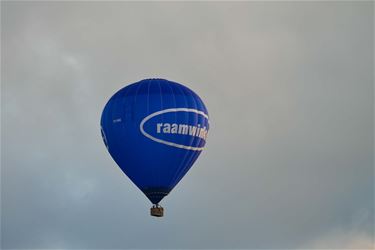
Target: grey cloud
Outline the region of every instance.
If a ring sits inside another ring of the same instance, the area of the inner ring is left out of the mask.
[[[204,2],[200,3],[152,2],[1,2],[2,85],[1,126],[1,224],[2,248],[101,248],[280,248],[321,247],[355,248],[338,235],[352,235],[353,219],[360,210],[367,218],[356,226],[356,230],[373,242],[374,229],[373,100],[373,2],[286,3],[238,2]],[[160,220],[148,217],[149,202],[121,172],[107,153],[100,137],[99,120],[104,104],[114,92],[125,85],[147,77],[162,77],[184,83],[197,92],[209,107],[211,127],[207,148],[190,172],[164,201],[166,216]],[[332,237],[338,240],[330,245],[327,238]]]

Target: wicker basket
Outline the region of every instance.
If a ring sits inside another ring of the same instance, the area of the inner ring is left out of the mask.
[[[163,217],[164,210],[163,207],[159,206],[155,206],[151,208],[150,211],[151,216],[159,217]]]

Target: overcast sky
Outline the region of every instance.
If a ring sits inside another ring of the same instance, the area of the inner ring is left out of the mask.
[[[118,248],[240,248],[253,249],[264,248],[305,249],[309,248],[368,249],[374,246],[374,194],[373,97],[374,43],[373,2],[236,2],[158,2],[7,2],[1,1],[1,245],[2,249],[17,248],[103,249]],[[99,121],[103,107],[113,93],[127,84],[149,77],[159,77],[183,83],[201,96],[210,112],[210,132],[206,148],[194,166],[174,190],[161,202],[166,209],[164,218],[149,217],[150,202],[118,168],[107,152],[100,135]]]

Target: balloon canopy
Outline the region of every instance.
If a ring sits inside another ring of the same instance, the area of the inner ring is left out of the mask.
[[[178,83],[162,79],[146,79],[122,88],[110,98],[103,111],[101,119],[101,130],[103,140],[111,156],[121,169],[131,180],[148,198],[154,205],[153,210],[160,208],[158,204],[170,192],[189,170],[204,148],[209,128],[209,119],[207,110],[201,98],[190,89]]]

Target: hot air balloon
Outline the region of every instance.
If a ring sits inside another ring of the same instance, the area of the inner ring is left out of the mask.
[[[158,204],[178,183],[192,166],[204,148],[209,130],[209,118],[207,110],[201,98],[190,89],[178,83],[162,79],[145,79],[122,88],[112,96],[105,106],[101,118],[101,132],[104,143],[113,159],[125,174],[147,197],[153,205],[150,212],[152,216],[162,217],[164,209]]]

